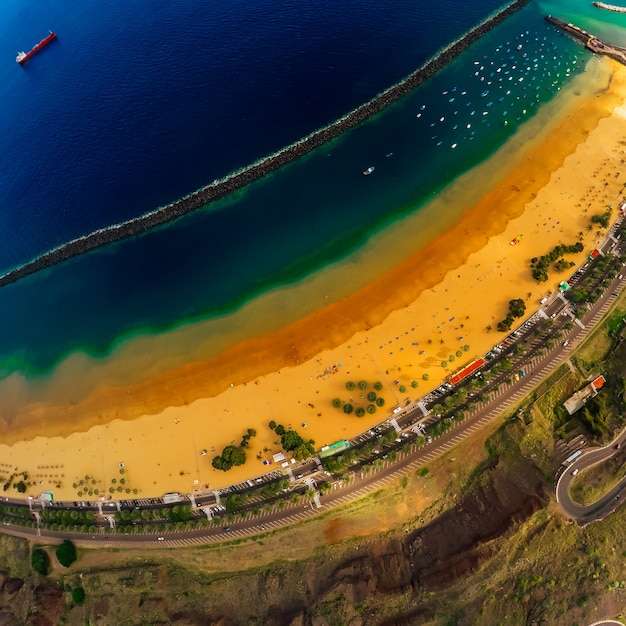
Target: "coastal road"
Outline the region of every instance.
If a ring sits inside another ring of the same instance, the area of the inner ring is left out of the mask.
[[[453,422],[454,427],[422,448],[415,447],[409,452],[398,451],[398,460],[392,463],[382,452],[379,457],[383,467],[370,469],[370,473],[361,472],[353,474],[348,485],[337,481],[329,493],[318,497],[322,510],[342,505],[382,488],[408,473],[434,460],[523,400],[536,386],[569,356],[570,351],[590,332],[611,306],[614,291],[620,288],[623,280],[617,277],[596,303],[590,307],[581,325],[575,324],[564,342],[544,356],[535,356],[524,366],[529,374],[495,391],[487,402],[462,422]],[[0,529],[8,534],[54,542],[70,539],[79,545],[87,547],[172,547],[230,540],[265,532],[307,519],[320,511],[313,502],[301,503],[283,502],[282,509],[279,503],[270,510],[246,520],[221,526],[192,530],[168,531],[157,534],[110,534],[101,529],[94,535],[13,526],[5,523]],[[615,488],[606,495],[593,511],[578,511],[574,502],[572,510],[576,515],[581,514],[583,520],[599,519],[597,515],[604,516],[622,501],[621,488],[626,489],[626,484]],[[557,297],[545,309],[549,317],[555,316],[571,307]],[[597,452],[600,456],[589,456],[589,463],[599,462],[613,451],[602,449],[598,451],[588,451],[588,455]],[[569,485],[565,472],[556,487]],[[560,501],[566,501],[570,492],[566,489],[566,497]]]
[[[590,449],[584,452],[572,463],[564,468],[558,477],[555,489],[557,502],[563,512],[568,518],[573,519],[584,525],[602,519],[618,507],[626,496],[626,478],[624,478],[601,498],[592,504],[584,506],[574,502],[570,494],[571,483],[578,473],[592,466],[603,462],[612,457],[626,454],[626,429],[611,444],[604,447]]]

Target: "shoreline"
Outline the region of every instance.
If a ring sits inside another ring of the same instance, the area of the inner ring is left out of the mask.
[[[515,0],[510,4],[486,18],[483,22],[449,45],[408,76],[337,120],[280,150],[255,162],[173,202],[136,218],[98,230],[68,242],[0,275],[0,288],[44,269],[112,243],[136,236],[184,216],[243,188],[289,163],[324,145],[381,112],[409,94],[426,80],[434,75],[485,34],[514,13],[529,4],[532,0]]]
[[[590,216],[620,196],[619,166],[624,150],[618,138],[626,127],[626,69],[611,63],[613,74],[609,90],[575,105],[565,119],[541,141],[519,165],[446,232],[360,291],[271,334],[237,344],[214,359],[186,365],[142,383],[116,389],[100,388],[83,401],[65,406],[35,406],[11,423],[3,423],[2,458],[46,483],[45,471],[29,466],[35,458],[65,474],[60,492],[75,500],[72,480],[85,474],[96,476],[104,488],[120,461],[125,461],[131,486],[148,496],[171,490],[188,491],[200,485],[218,488],[264,473],[258,454],[264,459],[277,451],[276,436],[266,427],[270,419],[290,425],[316,440],[316,448],[359,433],[385,417],[379,414],[358,419],[331,408],[332,397],[347,399],[346,380],[382,380],[386,413],[405,400],[394,379],[409,388],[408,396],[419,397],[460,366],[490,348],[502,335],[484,328],[503,317],[510,298],[524,297],[531,312],[547,289],[552,288],[563,278],[554,272],[548,284],[538,285],[530,277],[528,258],[546,253],[557,243],[574,243],[582,232],[586,251],[571,260],[580,263],[598,236],[595,231],[585,232]],[[210,468],[210,458],[228,444],[239,440],[249,426],[258,429],[246,465],[224,474]],[[461,345],[459,336],[471,349],[446,370],[439,363]],[[524,237],[520,245],[510,245],[521,233]],[[409,385],[414,379],[420,386],[414,392]],[[200,458],[200,448],[211,452]]]
[[[275,332],[326,306],[362,289],[394,269],[422,247],[451,227],[487,193],[524,160],[526,154],[539,144],[543,135],[555,127],[573,107],[605,90],[609,82],[608,63],[590,61],[568,87],[543,106],[494,153],[454,179],[428,200],[415,203],[407,214],[373,233],[353,251],[290,283],[276,285],[247,300],[231,311],[178,322],[162,330],[131,332],[117,336],[106,353],[92,352],[88,345],[61,354],[53,367],[43,370],[15,367],[0,383],[0,396],[4,400],[0,415],[8,425],[24,406],[39,402],[61,406],[77,403],[99,386],[122,387],[143,381],[192,361],[207,361],[235,344]]]

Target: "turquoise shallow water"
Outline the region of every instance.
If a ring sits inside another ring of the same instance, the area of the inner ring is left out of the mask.
[[[325,267],[363,246],[379,229],[414,212],[459,175],[494,152],[518,128],[583,70],[589,54],[542,20],[547,12],[576,22],[614,41],[623,36],[624,25],[611,14],[594,14],[584,3],[532,3],[489,34],[410,96],[369,122],[231,197],[159,229],[64,263],[0,289],[0,376],[16,371],[44,372],[70,352],[81,349],[97,355],[106,354],[120,337],[170,329],[180,324],[228,313],[253,297],[282,284],[289,284]],[[114,196],[70,200],[76,191],[72,184],[54,200],[60,204],[45,217],[59,229],[48,239],[38,234],[39,220],[19,225],[20,236],[33,250],[98,225],[129,215],[126,199],[134,211],[147,210],[167,195],[155,191],[170,174],[180,192],[189,191],[201,179],[198,170],[182,184],[175,172],[203,153],[201,144],[195,153],[193,129],[176,128],[165,142],[166,164],[146,171],[138,155],[123,158],[109,171],[112,156],[94,169],[114,188]],[[321,98],[325,101],[337,94],[342,106],[324,106],[324,116],[286,124],[290,131],[250,142],[255,148],[230,154],[229,133],[220,133],[219,149],[212,148],[213,165],[207,164],[205,175],[220,175],[325,123],[403,76],[436,50],[436,46],[427,51],[411,48],[404,55],[394,48],[394,69],[362,71],[378,61],[365,54],[347,96],[340,88],[341,80]],[[308,91],[297,87],[274,113],[277,128],[295,105],[309,107]],[[144,81],[137,67],[121,86],[125,98],[136,98],[136,83]],[[379,23],[409,40],[412,26],[387,20]],[[33,178],[36,187],[55,188],[55,174]],[[26,248],[18,241],[14,257],[5,251],[5,265],[25,254]],[[453,32],[460,34],[481,17],[474,13]],[[85,191],[95,179],[92,173],[75,183]],[[165,140],[156,127],[148,133],[159,146]],[[118,167],[125,173],[120,188],[112,178]],[[42,67],[33,64],[29,80],[35,81]],[[168,93],[161,104],[178,112]],[[256,108],[248,99],[245,110],[234,115],[244,116]],[[61,208],[65,199],[71,219],[65,222]],[[370,32],[365,27],[355,35],[366,39]],[[237,104],[242,96],[235,91],[228,96]],[[77,220],[77,204],[88,217]],[[43,66],[60,48],[41,59]],[[215,115],[210,123],[219,126],[220,118]],[[369,167],[375,168],[368,177],[362,174]],[[5,214],[5,232],[11,221]],[[71,224],[67,230],[56,222]],[[449,17],[457,14],[451,5]]]

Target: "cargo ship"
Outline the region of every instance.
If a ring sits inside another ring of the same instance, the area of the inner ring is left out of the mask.
[[[56,34],[50,30],[50,34],[43,39],[38,43],[27,53],[23,51],[18,53],[16,57],[16,62],[20,64],[24,64],[35,54],[49,43],[56,38]]]

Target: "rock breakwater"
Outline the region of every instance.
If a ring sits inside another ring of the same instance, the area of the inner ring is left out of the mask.
[[[243,188],[255,181],[332,140],[377,114],[407,95],[450,62],[486,33],[518,10],[529,4],[531,0],[515,0],[447,47],[421,67],[398,83],[377,95],[373,99],[348,113],[336,121],[277,152],[212,183],[167,205],[136,218],[98,230],[68,242],[0,276],[0,288],[41,270],[109,244],[138,235],[174,220]]]

